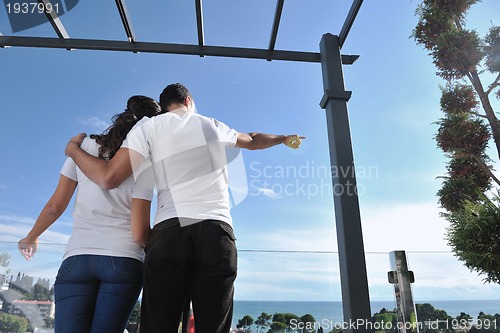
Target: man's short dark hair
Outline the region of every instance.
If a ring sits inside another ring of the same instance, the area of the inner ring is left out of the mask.
[[[163,112],[169,111],[167,109],[171,104],[178,103],[183,103],[188,96],[191,97],[191,93],[189,91],[186,87],[179,83],[169,85],[164,89],[160,95],[159,101]]]

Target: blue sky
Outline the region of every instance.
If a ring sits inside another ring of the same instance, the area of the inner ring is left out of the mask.
[[[325,115],[319,104],[323,91],[320,65],[289,62],[190,56],[18,48],[0,49],[0,96],[3,120],[0,124],[2,160],[0,178],[0,251],[9,251],[13,256],[10,268],[53,279],[71,228],[71,208],[42,238],[46,243],[35,258],[27,264],[17,253],[15,242],[27,232],[55,187],[65,158],[63,151],[68,139],[78,132],[96,133],[105,129],[112,115],[121,112],[130,95],[142,94],[157,98],[164,86],[173,82],[182,82],[192,91],[199,112],[218,119],[241,132],[298,133],[307,137],[301,148],[293,151],[281,146],[265,151],[245,151],[242,156],[248,196],[232,210],[240,255],[236,299],[317,300],[340,300],[337,254],[333,253],[290,253],[253,251],[337,251],[330,180],[324,171],[329,165]],[[433,140],[439,112],[440,83],[430,58],[409,36],[417,20],[414,14],[418,1],[366,0],[341,53],[361,55],[354,65],[344,67],[346,89],[354,91],[349,106],[351,133],[360,189],[360,201],[371,298],[375,300],[391,300],[394,296],[385,276],[389,268],[388,251],[407,250],[410,268],[415,271],[416,281],[413,287],[416,299],[500,299],[500,286],[486,285],[452,256],[444,238],[446,222],[440,218],[435,194],[440,185],[439,176],[445,173],[445,159]],[[204,2],[205,44],[265,48],[268,44],[276,2],[265,0],[243,2],[221,0]],[[296,1],[285,2],[276,49],[318,51],[322,34],[339,32],[352,1]],[[193,2],[152,2],[128,1],[137,40],[143,41],[197,44]],[[70,36],[77,38],[126,39],[113,2],[82,1],[61,19]],[[467,24],[483,34],[492,23],[500,24],[500,3],[496,0],[485,0],[473,7]],[[16,34],[55,37],[50,25],[45,24]],[[0,33],[13,35],[4,8],[0,8]]]

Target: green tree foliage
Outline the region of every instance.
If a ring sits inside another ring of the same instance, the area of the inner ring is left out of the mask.
[[[260,333],[265,329],[270,326],[271,322],[272,315],[262,312],[255,322],[255,326],[256,325],[258,330],[257,333]]]
[[[19,333],[23,333],[27,331],[28,329],[28,322],[26,318],[23,318],[18,316],[12,315],[5,313],[0,313],[0,331],[12,332]]]
[[[478,316],[476,321],[474,321],[474,324],[469,331],[469,333],[500,333],[500,314],[491,315],[480,312]]]
[[[40,285],[41,284],[35,284],[33,288],[34,289],[33,294],[34,292],[34,298],[32,299],[44,301],[49,300],[49,296],[50,290],[45,287]]]
[[[456,316],[453,322],[451,323],[459,330],[470,330],[472,323],[472,318],[469,314],[462,312],[461,311],[460,315]]]
[[[24,298],[33,300],[44,301],[51,300],[53,295],[53,286],[51,289],[49,280],[38,279],[38,280],[33,286],[29,288],[29,291],[25,293]]]
[[[387,332],[389,333],[398,332],[397,325],[397,319],[398,317],[396,311],[389,311],[383,307],[379,312],[374,314],[372,317],[372,323],[374,323],[374,328],[378,327],[382,330],[375,330],[375,332]]]
[[[141,304],[138,300],[134,307],[129,318],[128,323],[135,324],[139,323],[140,321]]]
[[[462,312],[455,318],[458,320],[463,320],[465,322],[469,322],[472,318],[469,314]]]
[[[245,332],[251,332],[251,326],[253,325],[254,321],[253,317],[252,317],[249,315],[245,315],[244,317],[238,320],[237,328],[241,328],[245,330]]]
[[[48,317],[50,318],[45,318],[44,320],[45,324],[45,328],[54,328],[54,318],[52,318]]]
[[[294,323],[299,323],[300,319],[297,315],[289,313],[275,313],[272,318],[272,322],[270,326],[270,330],[267,332],[274,333],[283,332],[287,333],[293,331],[292,326],[292,319]]]
[[[281,322],[277,322],[273,321],[270,326],[268,333],[281,333],[286,332],[288,327],[287,326],[285,323]]]
[[[306,314],[300,317],[300,321],[302,324],[304,328],[302,331],[303,332],[312,332],[316,331],[314,329],[316,320],[315,319],[311,314]]]
[[[435,307],[428,303],[424,303],[422,304],[416,304],[416,309],[419,326],[422,327],[421,332],[426,333],[436,333],[453,332],[453,327],[452,322],[453,318],[446,313],[446,311],[434,308]]]
[[[437,69],[437,74],[447,82],[442,89],[441,108],[444,115],[437,123],[439,127],[435,137],[437,144],[449,158],[447,169],[441,188],[437,193],[440,205],[448,212],[444,215],[450,222],[447,239],[455,254],[470,269],[486,275],[485,281],[500,283],[500,260],[495,259],[496,263],[492,263],[493,258],[498,258],[496,243],[491,246],[489,238],[472,239],[473,229],[481,226],[485,232],[497,230],[500,224],[499,213],[493,212],[500,209],[499,201],[490,197],[489,192],[493,187],[500,188],[500,181],[493,173],[492,164],[500,160],[500,123],[490,101],[490,96],[494,93],[500,99],[500,31],[500,27],[492,25],[485,37],[481,38],[477,32],[465,27],[467,12],[480,0],[422,0],[417,10],[418,22],[413,32],[416,42],[428,50]],[[484,72],[492,73],[496,77],[486,88],[483,84]],[[486,151],[487,146],[492,143],[496,149],[495,157],[489,156]],[[486,205],[485,209],[478,209],[482,205]]]
[[[497,269],[500,261],[500,223],[490,223],[493,221],[500,221],[500,210],[497,202],[496,204],[489,200],[484,200],[484,202],[470,202],[466,203],[463,209],[453,213],[445,214],[450,224],[448,231],[448,236],[449,242],[455,254],[469,269],[473,269],[486,276],[485,281],[498,283],[500,280],[500,271]]]

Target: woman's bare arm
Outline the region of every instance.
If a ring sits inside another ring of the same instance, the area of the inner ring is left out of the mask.
[[[65,176],[61,175],[57,186],[52,196],[42,210],[39,215],[34,225],[25,238],[21,239],[18,243],[18,249],[23,257],[29,260],[33,257],[37,250],[38,244],[38,237],[54,223],[62,214],[66,209],[73,195],[77,185],[77,182]]]
[[[151,232],[150,223],[150,217],[151,201],[142,199],[132,198],[131,212],[132,234],[135,242],[139,244],[140,246],[145,247],[149,240]]]

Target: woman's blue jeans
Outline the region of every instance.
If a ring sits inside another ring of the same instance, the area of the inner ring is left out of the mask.
[[[55,283],[55,333],[123,333],[132,309],[136,303],[142,287],[143,269],[143,264],[138,260],[130,258],[95,255],[76,255],[68,258],[63,261],[58,272]]]

